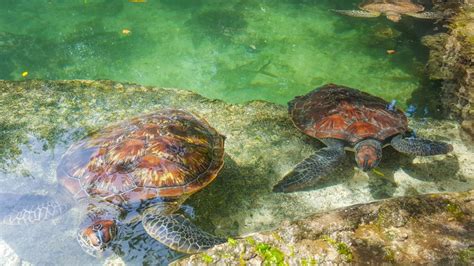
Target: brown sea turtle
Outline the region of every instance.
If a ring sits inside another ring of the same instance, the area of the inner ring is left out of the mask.
[[[368,18],[373,17],[377,17],[383,14],[391,21],[397,22],[401,19],[401,15],[406,15],[418,18],[427,19],[434,19],[441,18],[440,13],[434,12],[430,12],[424,11],[424,6],[414,3],[410,0],[364,0],[359,6],[360,10],[332,10],[342,14],[351,16],[356,17],[364,17]]]
[[[141,116],[107,127],[72,145],[64,154],[57,169],[58,189],[54,195],[26,195],[0,194],[1,199],[11,198],[0,203],[0,222],[4,224],[30,224],[56,217],[74,206],[79,206],[85,210],[83,220],[77,235],[77,239],[84,250],[94,256],[101,255],[116,235],[120,225],[127,221],[141,221],[147,233],[153,238],[175,250],[187,253],[200,252],[226,240],[212,235],[201,230],[182,215],[176,212],[187,197],[206,186],[214,180],[223,165],[224,149],[224,137],[220,134],[205,121],[187,112],[179,110],[164,110]]]
[[[273,188],[273,192],[291,192],[303,189],[317,183],[320,178],[328,174],[338,166],[345,156],[345,149],[355,151],[355,160],[359,168],[365,171],[371,170],[379,164],[382,156],[382,148],[389,145],[399,152],[421,156],[445,154],[453,150],[452,145],[441,142],[412,137],[408,128],[407,118],[402,111],[393,107],[387,102],[380,98],[355,89],[333,84],[329,84],[314,90],[303,96],[297,97],[288,103],[290,117],[296,127],[307,135],[317,138],[323,142],[327,147],[321,149],[301,162],[291,171]]]

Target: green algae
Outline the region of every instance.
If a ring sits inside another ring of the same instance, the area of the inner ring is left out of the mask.
[[[464,216],[465,215],[463,211],[459,205],[451,202],[446,204],[445,208],[448,213],[457,220],[461,220]]]
[[[313,258],[308,259],[304,258],[300,260],[300,264],[303,266],[313,266],[317,265],[317,260]]]
[[[285,255],[282,251],[275,247],[267,243],[261,242],[257,242],[254,238],[249,236],[245,238],[246,243],[252,247],[258,255],[262,258],[264,266],[265,265],[277,265],[281,266],[288,265],[285,261]],[[243,259],[241,254],[240,259],[241,263]]]
[[[201,256],[202,261],[208,264],[213,263],[214,261],[214,260],[210,255],[203,253]]]
[[[337,241],[329,236],[327,235],[323,235],[321,238],[335,248],[340,255],[344,258],[346,262],[352,262],[353,258],[353,254],[351,249],[346,243]]]
[[[234,247],[238,244],[237,240],[234,239],[229,237],[227,242],[229,242],[227,243],[231,246],[235,246]]]
[[[384,260],[388,262],[393,263],[395,262],[395,252],[391,249],[387,247],[384,247],[383,249],[384,253],[385,251]]]
[[[469,249],[465,249],[459,252],[459,258],[461,262],[468,264],[473,262],[474,260],[474,248],[467,248]]]
[[[288,265],[285,261],[285,255],[283,252],[276,248],[268,244],[264,243],[259,243],[254,247],[257,253],[262,257],[264,261],[264,265],[280,265],[278,266]]]

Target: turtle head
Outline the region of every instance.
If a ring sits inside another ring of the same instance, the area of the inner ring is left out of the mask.
[[[372,169],[378,165],[382,157],[382,147],[380,141],[372,139],[368,139],[361,141],[355,145],[355,159],[359,168],[360,168],[364,171],[368,171]]]
[[[391,12],[387,12],[386,15],[387,19],[388,19],[394,22],[399,22],[401,18],[401,15],[399,13]]]
[[[98,220],[94,221],[86,227],[79,230],[78,235],[78,239],[79,243],[84,250],[91,255],[96,257],[101,256],[110,243],[115,237],[117,234],[117,226],[115,220],[111,219],[112,220]]]

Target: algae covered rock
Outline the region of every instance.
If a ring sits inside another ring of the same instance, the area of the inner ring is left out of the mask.
[[[274,230],[250,235],[242,239],[230,239],[228,243],[217,246],[203,254],[199,254],[174,262],[173,265],[204,265],[210,262],[225,265],[289,265],[379,264],[436,264],[440,265],[469,264],[474,262],[474,191],[463,193],[435,194],[412,197],[405,197],[349,207],[310,216],[301,220],[285,224]]]
[[[224,167],[215,181],[186,201],[183,210],[200,228],[221,236],[239,236],[276,227],[284,221],[301,219],[313,213],[391,197],[451,191],[466,191],[474,188],[474,153],[461,141],[459,123],[445,120],[412,120],[410,125],[421,136],[450,143],[455,147],[452,154],[424,158],[407,156],[386,148],[378,172],[365,173],[357,169],[351,154],[335,172],[312,190],[288,194],[272,193],[271,188],[296,164],[323,146],[318,141],[305,136],[290,123],[285,106],[259,101],[242,104],[230,104],[217,100],[210,100],[192,92],[104,81],[32,81],[20,82],[0,81],[0,187],[0,193],[47,193],[56,186],[56,169],[63,153],[74,142],[112,123],[163,108],[176,108],[194,112],[205,119],[222,134],[226,136]],[[0,237],[22,260],[37,264],[99,264],[103,260],[90,257],[84,253],[76,242],[75,235],[79,222],[79,213],[72,211],[54,220],[31,226],[18,228],[7,226],[0,227]],[[126,241],[118,241],[113,248],[115,256],[126,263],[143,264],[167,263],[181,255],[166,248],[146,235],[141,224],[124,225],[120,237]],[[329,234],[321,245],[335,245],[345,252],[346,246]],[[261,244],[258,249],[269,256],[279,257],[279,251]]]
[[[462,127],[472,141],[474,138],[474,81],[473,77],[474,69],[474,6],[472,2],[467,1],[463,4],[451,5],[439,3],[441,7],[456,9],[456,14],[452,16],[448,22],[448,32],[426,36],[422,39],[422,43],[430,48],[430,56],[427,65],[428,73],[431,79],[442,80],[442,101],[445,112],[461,120]]]

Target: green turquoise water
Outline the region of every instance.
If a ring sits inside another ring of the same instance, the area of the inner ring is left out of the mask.
[[[231,0],[227,1],[183,0],[148,1],[144,3],[132,3],[125,0],[25,1],[4,0],[0,4],[0,79],[108,79],[157,86],[189,89],[211,98],[219,98],[232,103],[258,99],[284,104],[290,99],[325,83],[337,83],[361,89],[388,99],[396,99],[405,107],[408,102],[416,102],[412,95],[419,91],[431,90],[433,85],[425,82],[424,71],[428,50],[420,44],[420,37],[432,30],[432,23],[405,16],[400,23],[389,22],[386,18],[365,19],[346,17],[333,13],[329,9],[356,9],[358,1],[323,1]],[[396,50],[395,54],[389,55],[386,50]],[[29,75],[21,77],[25,70]]]

